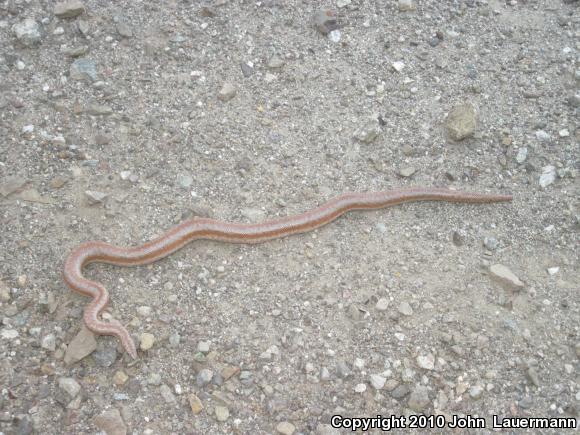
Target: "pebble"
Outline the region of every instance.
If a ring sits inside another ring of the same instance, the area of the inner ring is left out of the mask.
[[[16,37],[19,42],[23,45],[27,47],[31,47],[41,42],[41,36],[40,29],[38,24],[33,18],[27,18],[22,21],[13,25],[12,30]]]
[[[120,386],[125,384],[126,383],[128,379],[128,375],[123,371],[121,370],[117,370],[119,371],[116,371],[113,377],[113,381],[116,385]]]
[[[418,366],[423,369],[428,370],[433,370],[435,366],[435,358],[433,354],[426,354],[428,355],[423,355],[417,356],[416,361]]]
[[[81,1],[77,0],[70,0],[58,3],[54,6],[54,13],[57,17],[66,18],[72,18],[81,15],[85,10],[85,6]]]
[[[94,116],[105,116],[109,115],[113,113],[113,109],[109,106],[95,103],[90,103],[86,109],[86,113],[87,113]]]
[[[554,267],[547,268],[547,273],[551,276],[552,276],[558,273],[560,269],[561,268],[556,266]]]
[[[399,400],[400,400],[407,396],[410,392],[410,390],[408,386],[404,384],[398,385],[396,380],[389,380],[389,383],[385,386],[389,387],[386,389],[391,391],[390,394],[394,399]],[[391,389],[392,385],[396,385],[395,387]],[[391,385],[388,384],[390,383]]]
[[[397,62],[393,62],[391,66],[397,72],[401,72],[405,67],[405,66],[404,62],[400,61],[395,61]]]
[[[409,316],[413,315],[413,310],[409,303],[405,302],[401,302],[398,307],[397,309],[399,313],[405,316]]]
[[[454,107],[449,114],[446,123],[446,128],[450,138],[455,141],[460,141],[473,135],[475,131],[477,123],[476,111],[474,106],[469,103],[465,103]]]
[[[89,46],[77,46],[79,47],[64,48],[62,51],[64,54],[70,57],[75,58],[85,55],[89,50]]]
[[[170,346],[175,347],[176,347],[180,344],[181,338],[180,334],[176,332],[169,336],[169,342]]]
[[[94,352],[93,357],[98,365],[101,367],[108,367],[112,366],[115,362],[117,358],[117,352],[116,347],[112,346],[107,346],[102,348],[101,348]]]
[[[153,386],[161,385],[162,381],[162,378],[160,374],[156,372],[153,372],[152,374],[151,372],[147,378],[147,383],[150,385],[155,385]]]
[[[155,343],[155,337],[153,334],[149,333],[142,333],[140,339],[140,349],[144,351],[146,351],[152,348],[154,343]]]
[[[96,426],[107,435],[126,435],[127,431],[127,428],[124,422],[118,409],[113,408],[106,411],[95,417],[93,421]]]
[[[40,343],[42,348],[50,351],[54,352],[56,348],[56,338],[54,334],[48,334],[42,338],[41,343]]]
[[[524,284],[507,266],[500,264],[494,264],[489,268],[492,279],[499,283],[500,285],[508,290],[520,290],[524,288]]]
[[[59,379],[58,383],[60,390],[64,391],[72,401],[75,397],[80,393],[81,387],[75,379],[70,377],[64,377]]]
[[[484,388],[479,385],[476,385],[469,388],[469,395],[472,399],[476,400],[480,399],[482,395],[484,390],[482,389]]]
[[[338,8],[343,8],[350,5],[353,2],[350,0],[337,0],[336,4]]]
[[[485,237],[483,243],[486,248],[492,251],[496,250],[498,248],[499,244],[498,240],[493,237]]]
[[[121,37],[128,38],[132,38],[133,36],[133,32],[132,28],[128,24],[124,22],[121,22],[117,24],[116,28],[117,32]]]
[[[198,352],[207,353],[210,351],[210,343],[206,341],[200,341],[197,346],[197,348]]]
[[[151,315],[152,309],[151,307],[147,306],[141,306],[137,308],[137,313],[142,317],[147,317]]]
[[[176,400],[175,396],[171,390],[171,388],[165,384],[162,384],[159,389],[161,395],[167,404],[168,403],[172,403],[176,402]]]
[[[531,383],[537,387],[541,386],[540,385],[540,381],[539,376],[535,367],[529,367],[526,372],[526,375],[528,379]]]
[[[218,405],[216,406],[214,412],[215,410],[216,419],[221,422],[225,422],[229,417],[229,410],[227,407]]]
[[[415,174],[417,170],[413,167],[411,166],[407,166],[402,168],[399,170],[399,175],[406,178],[410,177]]]
[[[96,350],[97,344],[94,333],[88,329],[83,325],[79,332],[68,345],[66,351],[64,358],[64,362],[68,365],[73,364],[81,360]]]
[[[9,302],[11,298],[10,290],[8,286],[2,281],[0,279],[0,302]]]
[[[88,190],[84,192],[86,197],[87,197],[89,204],[93,205],[100,204],[101,204],[108,195],[106,193],[98,191],[92,191]]]
[[[313,17],[314,25],[319,32],[325,35],[338,28],[337,14],[336,11],[330,8],[324,8],[317,11]]]
[[[190,188],[193,183],[193,177],[189,175],[185,174],[182,174],[177,177],[177,182],[181,188]]]
[[[342,36],[340,30],[336,29],[328,33],[328,39],[333,42],[336,43],[340,42]]]
[[[398,3],[398,10],[402,12],[412,11],[416,10],[416,6],[413,0],[399,0]]]
[[[319,376],[321,381],[328,381],[330,378],[330,373],[328,369],[329,368],[323,367],[320,369],[320,373]]]
[[[228,101],[235,97],[237,91],[233,84],[227,82],[225,83],[224,83],[218,94],[218,99],[223,102],[227,102]]]
[[[551,136],[546,131],[542,130],[537,130],[535,134],[537,139],[542,142],[546,142],[551,140]]]
[[[242,216],[243,216],[252,222],[258,222],[263,221],[265,217],[265,213],[263,210],[252,208],[243,208],[241,211]]]
[[[386,311],[388,308],[389,304],[389,300],[386,298],[380,298],[377,302],[375,307],[377,310],[378,311]]]
[[[542,168],[542,173],[539,178],[539,184],[542,188],[546,188],[554,182],[556,178],[556,170],[555,166],[551,165],[546,166]]]
[[[72,79],[79,80],[83,80],[89,82],[93,82],[97,81],[97,76],[96,65],[94,61],[89,59],[81,58],[77,59],[71,64],[69,72]]]
[[[277,424],[276,429],[277,432],[283,435],[292,435],[295,431],[295,427],[292,423],[285,421]]]
[[[527,158],[528,154],[528,150],[526,147],[522,147],[521,149],[520,147],[516,156],[516,161],[519,165],[520,164],[524,163]]]
[[[202,403],[198,396],[192,393],[188,396],[189,405],[194,415],[196,415],[200,413],[204,408]]]
[[[382,389],[385,385],[386,381],[386,378],[382,376],[377,374],[372,374],[374,375],[370,375],[370,381],[371,385],[374,389],[378,390]]]
[[[429,394],[427,387],[421,385],[417,385],[411,394],[408,401],[407,406],[411,409],[417,412],[421,412],[428,406],[430,402],[428,392]]]
[[[355,139],[363,143],[368,144],[372,142],[379,136],[380,132],[379,126],[376,122],[372,121],[360,127],[355,131],[354,136]]]
[[[240,65],[240,67],[242,71],[243,76],[247,78],[253,75],[254,71],[253,64],[250,62],[241,62]]]
[[[362,383],[358,383],[354,388],[354,391],[357,393],[363,393],[365,392],[367,388],[366,384]]]
[[[199,370],[201,371],[197,374],[196,381],[196,382],[198,386],[202,387],[210,383],[212,379],[214,374],[212,370],[206,368],[206,369]]]
[[[279,70],[283,67],[285,63],[283,59],[276,55],[274,55],[269,61],[267,65],[268,69],[273,70]]]
[[[340,435],[340,431],[329,424],[322,424],[322,423],[317,425],[316,430],[316,435]]]

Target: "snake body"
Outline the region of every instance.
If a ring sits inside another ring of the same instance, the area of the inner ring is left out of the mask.
[[[109,301],[109,293],[102,284],[85,278],[82,274],[83,267],[90,263],[107,263],[120,266],[134,266],[152,263],[170,255],[194,240],[206,239],[232,243],[254,244],[295,234],[311,231],[332,221],[347,212],[357,210],[379,209],[406,202],[425,201],[438,201],[472,203],[487,203],[511,201],[511,195],[487,194],[458,191],[442,188],[407,188],[373,193],[345,193],[318,207],[297,215],[269,220],[258,224],[230,223],[207,218],[194,218],[183,222],[156,238],[139,246],[126,248],[116,246],[100,241],[92,241],[84,243],[75,248],[66,259],[63,273],[65,282],[74,291],[93,299],[84,310],[83,318],[87,328],[97,334],[114,336],[118,338],[126,351],[133,359],[138,358],[135,344],[127,330],[121,323],[114,319],[108,322],[103,321],[98,317]]]

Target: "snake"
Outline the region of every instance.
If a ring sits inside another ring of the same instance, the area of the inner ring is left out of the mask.
[[[93,298],[83,311],[83,321],[87,328],[96,334],[113,336],[119,339],[124,349],[132,359],[137,359],[137,352],[135,344],[129,332],[122,323],[115,319],[107,321],[101,320],[99,316],[110,300],[109,293],[103,285],[84,277],[82,271],[85,266],[91,263],[105,263],[120,266],[136,266],[149,264],[169,256],[194,240],[204,239],[231,243],[254,244],[301,233],[309,232],[329,223],[346,213],[355,210],[367,210],[384,208],[403,203],[421,201],[441,201],[459,203],[490,203],[512,201],[511,195],[470,192],[434,187],[411,187],[378,192],[344,193],[317,207],[296,215],[272,219],[259,223],[233,223],[202,217],[196,217],[184,221],[150,241],[135,247],[120,247],[101,241],[91,241],[80,244],[69,254],[64,263],[63,278],[67,285],[75,292]]]

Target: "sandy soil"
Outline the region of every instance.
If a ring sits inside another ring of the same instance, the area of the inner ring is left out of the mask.
[[[494,417],[578,418],[580,402],[578,147],[580,3],[555,0],[280,1],[85,1],[77,7],[44,1],[4,0],[0,6],[0,434],[185,434],[236,433],[327,434],[351,432],[331,427],[331,416],[358,417],[431,415],[446,418],[485,417],[486,429],[456,429],[454,433],[488,433]],[[470,191],[512,193],[513,203],[481,205],[415,203],[378,211],[352,213],[312,233],[252,246],[199,241],[154,265],[132,268],[92,264],[85,274],[107,286],[113,299],[104,317],[120,319],[144,348],[134,363],[112,337],[95,336],[82,329],[82,311],[88,299],[68,290],[60,275],[65,257],[80,242],[100,239],[123,246],[139,245],[192,215],[250,223],[300,213],[346,191],[377,191],[409,186],[443,186]],[[449,127],[454,109],[467,116],[467,138],[455,141]],[[314,26],[314,16],[324,7],[336,11],[337,21]],[[514,276],[495,276],[492,266],[500,264]],[[429,433],[450,433],[449,426]]]

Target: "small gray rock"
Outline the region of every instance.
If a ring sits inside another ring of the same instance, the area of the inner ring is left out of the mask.
[[[83,80],[89,82],[93,82],[97,80],[97,75],[96,66],[95,62],[89,59],[82,58],[76,60],[71,64],[70,69],[70,78],[77,80]]]
[[[499,245],[499,244],[498,240],[493,237],[489,236],[491,237],[485,237],[483,242],[485,247],[490,250],[493,251],[497,249]]]
[[[89,203],[93,205],[102,203],[104,200],[108,195],[107,193],[96,191],[91,191],[87,190],[86,192],[85,190],[85,195],[88,199]]]
[[[117,359],[117,351],[115,347],[111,346],[107,346],[97,350],[93,355],[93,357],[97,363],[101,367],[111,367]]]
[[[59,379],[58,383],[60,390],[64,391],[72,401],[75,397],[80,393],[81,387],[75,379],[69,377],[65,377]]]
[[[226,102],[232,99],[236,95],[237,91],[235,87],[230,83],[224,83],[221,89],[218,94],[218,99],[221,101]]]
[[[398,307],[398,312],[403,315],[406,316],[410,316],[413,314],[413,310],[409,303],[407,302],[401,302]]]
[[[414,11],[416,9],[416,5],[414,4],[413,0],[399,0],[398,3],[398,10],[402,12]]]
[[[428,396],[429,391],[426,386],[418,385],[413,391],[410,396],[407,404],[409,408],[417,412],[421,412],[430,404],[429,395]]]
[[[202,387],[210,383],[214,375],[212,370],[208,369],[202,369],[198,374],[196,378],[196,382],[198,386]]]
[[[337,14],[336,11],[330,8],[324,8],[317,11],[314,16],[313,20],[316,28],[319,32],[325,35],[338,28]]]
[[[117,32],[121,37],[128,38],[132,38],[133,36],[133,31],[131,27],[126,23],[125,22],[121,22],[117,24],[116,28]]]
[[[505,288],[509,290],[520,290],[524,287],[524,283],[507,267],[501,264],[495,264],[490,267],[490,273],[492,278],[501,285]]]
[[[27,18],[22,21],[13,25],[12,29],[18,41],[23,45],[27,47],[31,47],[40,43],[41,41],[41,36],[40,29],[38,24],[33,18]]]
[[[54,8],[54,14],[61,18],[72,18],[82,14],[85,10],[85,6],[81,1],[77,0],[69,0],[63,2],[57,3]]]
[[[97,416],[93,420],[95,426],[105,433],[109,435],[125,435],[127,432],[127,428],[124,422],[118,409],[113,408],[106,411]]]
[[[363,143],[368,144],[374,141],[380,134],[380,130],[379,126],[376,122],[372,121],[365,124],[355,131],[354,136],[355,139]]]

